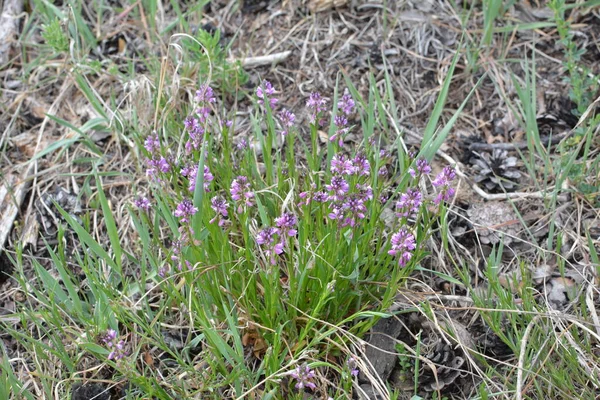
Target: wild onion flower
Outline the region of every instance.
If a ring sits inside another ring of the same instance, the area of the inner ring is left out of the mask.
[[[399,199],[396,203],[396,216],[401,217],[408,217],[412,215],[417,214],[421,205],[423,201],[423,197],[421,193],[418,189],[414,188],[409,188],[406,192],[401,194]]]
[[[272,227],[268,227],[259,232],[256,237],[256,242],[263,247],[265,254],[269,259],[271,264],[275,266],[276,262],[275,255],[283,254],[284,245],[283,241],[275,242],[276,237],[279,233],[279,229]]]
[[[452,181],[456,178],[456,173],[454,169],[450,166],[446,166],[436,177],[432,182],[433,186],[435,186],[439,190],[438,194],[434,200],[434,204],[439,204],[443,201],[450,201],[453,197],[456,191],[450,185]]]
[[[283,109],[278,115],[278,117],[280,124],[282,127],[281,135],[286,136],[288,133],[290,128],[294,125],[295,119],[295,114],[292,113],[286,109]]]
[[[337,107],[346,115],[351,115],[354,109],[355,103],[348,91],[346,88],[344,94],[338,102]]]
[[[318,120],[320,113],[326,111],[327,107],[327,99],[323,98],[321,94],[317,92],[312,92],[307,101],[306,105],[309,110],[310,114],[310,120],[313,124],[318,122],[320,126],[322,121]]]
[[[296,236],[297,232],[296,226],[298,222],[297,217],[293,214],[288,212],[283,214],[279,217],[275,219],[276,224],[279,230],[279,232],[282,237],[289,236]]]
[[[180,202],[175,211],[174,214],[176,217],[180,218],[180,222],[185,223],[189,222],[190,217],[194,215],[198,210],[189,199],[185,199]]]
[[[254,206],[253,200],[255,196],[254,192],[252,191],[249,183],[247,177],[243,176],[239,176],[234,179],[231,185],[230,191],[232,199],[238,204],[237,212],[241,214],[243,210],[243,206],[250,207]]]
[[[218,226],[220,227],[224,226],[227,222],[228,213],[227,209],[228,205],[226,201],[222,196],[216,196],[211,199],[211,208],[215,211],[217,215],[212,219],[210,221],[211,224],[218,220]]]
[[[355,171],[355,167],[352,161],[347,158],[343,153],[339,153],[334,155],[331,161],[331,169],[332,173],[340,175],[352,175]]]
[[[293,370],[290,374],[297,382],[295,386],[296,389],[301,390],[305,388],[308,388],[312,390],[316,388],[316,385],[312,381],[316,376],[314,372],[308,365],[305,364],[301,366],[297,366],[295,370]]]
[[[150,210],[151,206],[151,204],[149,200],[145,197],[141,196],[139,197],[133,201],[133,204],[136,208],[141,209],[146,211]]]
[[[392,247],[388,252],[389,255],[395,256],[399,255],[399,265],[403,267],[406,266],[412,257],[412,253],[416,247],[415,237],[409,232],[405,228],[401,228],[397,233],[393,234],[391,239]]]
[[[102,340],[110,351],[107,359],[112,360],[118,361],[126,356],[125,346],[125,342],[123,340],[117,341],[117,333],[114,329],[109,329],[105,335]]]
[[[157,133],[153,132],[152,134],[147,137],[144,143],[144,146],[147,151],[151,154],[157,153],[160,149],[160,144]]]
[[[264,100],[268,98],[271,109],[275,107],[275,106],[278,101],[278,99],[271,97],[275,94],[275,90],[273,86],[270,82],[265,80],[262,85],[256,88],[256,94],[258,98],[258,104],[264,104]]]

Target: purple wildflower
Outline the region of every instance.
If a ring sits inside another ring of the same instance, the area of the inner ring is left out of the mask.
[[[185,223],[189,222],[189,218],[195,214],[198,210],[189,199],[184,199],[177,207],[174,213],[175,216],[180,218],[180,222]]]
[[[363,153],[358,153],[355,157],[353,161],[356,173],[360,176],[369,176],[370,174],[370,164],[365,154]]]
[[[344,222],[344,226],[349,225],[354,228],[357,219],[364,219],[367,209],[364,204],[364,200],[358,196],[353,196],[344,202],[343,207],[350,212],[350,215],[346,218]]]
[[[281,133],[284,137],[288,134],[289,128],[290,128],[294,125],[295,119],[295,115],[286,109],[283,109],[278,115],[279,121],[283,129]]]
[[[350,94],[349,94],[347,89],[346,89],[344,94],[338,102],[338,107],[344,114],[348,115],[352,114],[352,113],[354,109],[355,103]]]
[[[240,151],[247,149],[245,148],[248,148],[248,142],[245,138],[241,138],[239,142],[236,145],[237,150],[241,150]]]
[[[210,221],[211,224],[218,220],[218,226],[223,227],[227,222],[228,213],[227,209],[228,205],[226,201],[222,196],[216,196],[211,199],[211,208],[215,211],[217,215],[212,219]]]
[[[151,204],[149,200],[145,197],[141,196],[139,197],[133,201],[133,204],[136,208],[141,209],[147,211],[151,208]]]
[[[334,174],[343,175],[352,175],[355,171],[355,167],[351,160],[348,159],[345,155],[340,153],[333,156],[331,163],[331,170]]]
[[[288,212],[283,214],[279,217],[275,219],[276,224],[279,229],[282,236],[288,235],[289,236],[295,236],[297,232],[296,226],[298,222],[297,217],[293,214]]]
[[[338,201],[342,200],[349,189],[349,185],[343,177],[339,176],[335,176],[331,178],[331,183],[325,186],[328,192],[332,192],[329,197],[331,200]]]
[[[182,176],[186,177],[189,181],[189,185],[188,189],[190,192],[194,192],[196,187],[196,182],[198,170],[198,165],[194,164],[195,165],[183,167],[180,172]],[[203,183],[204,191],[208,192],[210,191],[209,184],[215,179],[211,172],[208,166],[204,164]]]
[[[240,213],[243,211],[243,205],[250,207],[254,206],[253,200],[255,196],[254,192],[250,189],[250,184],[245,176],[239,176],[235,179],[234,179],[231,185],[230,191],[232,199],[238,204],[237,212]]]
[[[388,170],[386,166],[381,166],[378,171],[378,175],[384,177],[382,176],[386,176],[388,174]]]
[[[358,364],[358,363],[355,357],[353,356],[352,356],[348,359],[347,364],[350,370],[350,372],[353,377],[357,377],[359,373]]]
[[[456,178],[456,173],[454,169],[450,166],[446,166],[436,177],[432,182],[433,186],[438,188],[439,192],[434,200],[435,204],[439,204],[443,201],[451,201],[456,191],[450,185],[452,181]]]
[[[275,255],[283,254],[284,243],[280,241],[275,244],[275,236],[279,234],[279,229],[272,227],[268,227],[259,232],[256,237],[256,242],[264,248],[265,255],[269,258],[271,264],[275,266],[276,262]]]
[[[343,136],[348,132],[348,128],[346,126],[348,122],[345,116],[341,115],[337,115],[334,119],[334,123],[338,129],[328,140],[332,141],[338,140],[338,144],[341,148],[343,145]]]
[[[408,217],[417,213],[422,203],[423,196],[419,190],[415,188],[409,188],[406,193],[402,193],[399,200],[396,204],[396,215],[399,217]]]
[[[310,119],[312,124],[316,123],[320,113],[326,111],[327,99],[323,98],[321,94],[317,92],[312,92],[307,101],[306,105],[310,112]]]
[[[160,150],[160,143],[158,137],[158,135],[154,132],[145,139],[144,145],[145,149],[151,154],[153,154]]]
[[[216,102],[216,98],[214,96],[214,92],[212,88],[206,84],[202,84],[198,90],[196,92],[195,98],[196,102],[201,103],[212,103]]]
[[[416,161],[416,171],[412,168],[410,168],[408,172],[409,172],[412,177],[415,178],[417,174],[417,173],[422,176],[423,175],[427,175],[432,171],[431,167],[426,159],[420,158]]]
[[[117,361],[121,359],[126,356],[125,346],[125,342],[123,340],[117,341],[117,332],[110,328],[102,339],[102,340],[110,351],[108,358],[109,360],[113,360],[113,359]]]
[[[391,239],[392,247],[387,253],[393,256],[399,255],[399,265],[405,267],[412,257],[412,252],[416,247],[415,239],[413,235],[404,228],[401,228],[397,233],[393,234]]]
[[[297,366],[295,370],[293,370],[290,374],[297,382],[295,386],[296,389],[301,390],[305,388],[314,389],[317,387],[312,381],[316,376],[314,372],[308,365],[305,364],[301,366]]]
[[[265,99],[269,99],[269,104],[271,108],[275,108],[274,107],[278,101],[278,99],[270,97],[275,94],[275,90],[273,86],[270,82],[265,80],[262,86],[258,86],[256,89],[256,94],[258,98],[258,103],[262,105]]]

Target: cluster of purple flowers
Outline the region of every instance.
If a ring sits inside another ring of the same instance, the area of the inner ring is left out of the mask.
[[[279,99],[272,97],[275,93],[275,89],[271,83],[271,82],[264,80],[263,85],[256,87],[256,95],[258,99],[257,103],[263,105],[265,102],[267,99],[272,110],[277,103]]]
[[[344,142],[344,136],[349,130],[347,117],[354,112],[355,103],[354,101],[346,89],[344,94],[338,102],[338,109],[342,111],[342,115],[336,115],[334,118],[334,124],[337,128],[336,132],[328,139],[333,142],[337,140],[338,146],[342,147]]]
[[[278,227],[268,227],[257,233],[256,242],[262,247],[265,254],[272,265],[276,265],[276,258],[275,256],[283,253],[286,243],[286,238],[295,236],[297,234],[297,230],[296,226],[298,222],[297,217],[291,213],[287,212],[275,219],[276,225]]]
[[[399,265],[403,267],[407,265],[411,258],[416,247],[416,243],[414,235],[406,230],[405,228],[401,228],[399,231],[393,234],[391,240],[392,248],[387,253],[393,256],[399,256]]]
[[[327,100],[318,92],[312,92],[307,100],[306,105],[310,113],[310,122],[314,124],[319,123],[317,124],[321,126],[325,124],[325,120],[321,119],[321,114],[327,110]]]
[[[211,224],[218,220],[218,226],[221,227],[225,226],[229,221],[227,218],[228,216],[228,209],[227,211],[228,204],[224,198],[220,196],[216,196],[211,199],[211,208],[216,212],[216,216],[212,219],[210,221]]]
[[[110,351],[107,359],[118,361],[125,357],[127,354],[125,350],[125,342],[122,340],[117,341],[117,333],[114,329],[109,329],[102,339],[104,343]]]
[[[192,165],[183,167],[180,172],[182,176],[188,178],[189,184],[188,188],[191,193],[195,192],[198,169],[197,163]],[[213,181],[214,177],[210,171],[209,167],[206,165],[204,165],[203,181],[203,185],[205,192],[210,192],[209,185]]]
[[[247,177],[243,176],[239,176],[234,179],[231,185],[230,192],[232,198],[235,202],[237,206],[237,212],[242,213],[245,209],[254,206],[254,198],[255,196],[254,191],[251,190],[251,186],[249,182]]]
[[[264,105],[267,100],[272,111],[278,103],[278,99],[274,97],[276,91],[271,82],[265,80],[262,85],[256,88],[257,104]],[[294,127],[295,118],[295,114],[286,109],[282,109],[279,113],[276,114],[278,123],[280,127],[280,133],[284,136],[288,135],[290,128]]]
[[[341,227],[349,226],[354,227],[358,221],[365,218],[367,211],[366,203],[373,199],[373,192],[369,183],[364,177],[369,177],[370,173],[370,164],[367,158],[363,153],[359,153],[351,160],[343,154],[339,153],[334,156],[331,163],[331,167],[332,177],[330,183],[325,185],[326,192],[317,192],[312,196],[313,201],[329,202],[330,209],[329,218],[338,222]]]
[[[450,186],[452,181],[456,178],[456,173],[454,169],[450,166],[446,166],[436,177],[432,182],[432,185],[438,189],[438,194],[434,200],[435,204],[439,204],[443,201],[451,201],[455,193],[455,189]]]
[[[133,201],[133,205],[138,209],[146,211],[149,211],[151,208],[151,204],[148,198],[144,197],[145,196],[140,196]]]
[[[313,380],[316,376],[314,372],[308,365],[304,364],[305,365],[298,366],[292,371],[290,373],[291,377],[297,381],[295,388],[299,390],[303,390],[304,388],[308,388],[314,390],[316,386]]]

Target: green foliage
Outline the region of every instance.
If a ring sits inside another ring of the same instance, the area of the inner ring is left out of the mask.
[[[55,52],[60,53],[65,52],[69,50],[69,39],[64,30],[61,22],[58,18],[54,18],[50,23],[46,25],[42,25],[42,36],[45,40],[48,45],[52,47]]]
[[[239,61],[232,62],[227,59],[227,54],[231,42],[225,46],[222,45],[221,33],[218,29],[213,33],[203,29],[199,29],[196,38],[201,46],[192,40],[186,39],[185,40],[192,62],[196,63],[197,75],[203,79],[210,76],[210,85],[227,93],[232,93],[248,81],[248,75],[243,69]]]
[[[577,104],[577,108],[576,112],[581,115],[593,100],[598,88],[598,77],[594,75],[590,69],[581,64],[581,56],[586,53],[586,48],[579,48],[575,40],[570,21],[565,17],[566,5],[566,0],[552,0],[548,6],[554,11],[556,26],[561,39],[559,43],[563,46],[565,56],[564,65],[569,74],[564,79],[571,84],[570,93],[571,99]]]

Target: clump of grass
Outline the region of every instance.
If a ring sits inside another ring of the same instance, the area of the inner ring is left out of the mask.
[[[353,127],[348,118],[373,113],[364,109],[347,91],[332,103],[322,94],[312,93],[305,103],[310,115],[311,141],[303,142],[294,114],[279,107],[276,89],[266,80],[255,90],[254,138],[234,143],[234,123],[220,117],[231,113],[222,109],[211,86],[204,84],[198,89],[188,117],[174,124],[178,129],[158,129],[140,140],[149,188],[132,202],[131,212],[139,237],[138,251],[131,255],[122,247],[109,204],[101,188],[101,175],[95,174],[99,203],[104,213],[110,248],[106,249],[90,235],[90,221],[84,217],[82,226],[65,212],[63,217],[77,234],[85,251],[75,255],[88,280],[85,288],[79,289],[60,247],[55,251],[47,247],[59,272],[58,278],[37,266],[38,279],[47,291],[35,290],[32,298],[43,305],[42,318],[31,322],[40,329],[62,326],[61,319],[71,318],[73,328],[59,330],[52,338],[72,337],[73,345],[48,346],[12,330],[32,352],[51,351],[74,375],[79,359],[89,356],[112,367],[112,381],[129,381],[136,390],[162,398],[226,392],[236,399],[258,391],[275,397],[302,398],[304,391],[338,397],[350,395],[352,381],[359,372],[355,364],[347,364],[349,337],[364,335],[389,306],[405,280],[427,254],[425,244],[446,202],[453,197],[454,170],[449,165],[434,178],[427,159],[409,153],[401,162],[381,148],[372,130],[357,148],[346,144],[344,138]],[[165,341],[163,325],[184,327],[188,331],[183,349],[175,350]],[[156,371],[136,364],[138,356],[157,353],[172,361],[170,369],[161,364],[160,381]],[[332,126],[328,146],[321,149],[316,132],[324,125]],[[395,208],[396,220],[388,227],[380,217],[385,206]],[[22,266],[22,253],[18,250],[15,264]],[[190,389],[189,382],[203,382]],[[129,275],[134,265],[135,280]],[[193,367],[202,362],[202,371]]]

